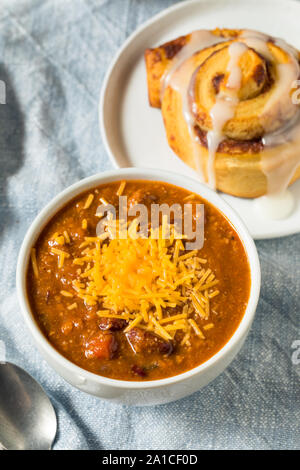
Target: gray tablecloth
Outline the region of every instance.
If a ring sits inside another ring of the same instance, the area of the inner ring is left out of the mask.
[[[257,243],[262,266],[263,286],[255,323],[242,351],[225,373],[201,391],[181,401],[157,407],[138,408],[113,405],[89,396],[71,387],[51,369],[36,350],[23,322],[16,296],[15,271],[18,251],[27,228],[37,214],[50,199],[67,186],[81,178],[112,167],[99,136],[97,112],[100,85],[110,61],[127,36],[143,21],[174,2],[170,0],[42,0],[1,0],[0,19],[0,79],[5,82],[7,90],[6,105],[0,105],[0,223],[1,278],[0,339],[5,342],[8,360],[25,367],[43,386],[53,401],[59,420],[59,430],[54,449],[226,449],[230,448],[243,449],[299,448],[300,441],[299,380],[300,366],[292,362],[293,342],[300,339],[299,323],[300,235]]]

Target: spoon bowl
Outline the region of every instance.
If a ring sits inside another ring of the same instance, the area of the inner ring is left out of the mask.
[[[42,387],[25,371],[16,365],[7,362],[0,364],[0,447],[9,450],[50,450],[56,434],[57,428],[57,421],[54,409],[48,397]]]

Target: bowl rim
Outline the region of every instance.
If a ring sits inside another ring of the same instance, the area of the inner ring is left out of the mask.
[[[74,374],[74,377],[79,377],[101,385],[124,389],[144,389],[157,388],[180,382],[199,374],[212,367],[240,342],[248,332],[254,318],[260,293],[261,277],[260,262],[255,244],[247,229],[235,210],[214,191],[193,178],[166,170],[138,168],[125,168],[123,169],[102,172],[80,180],[68,187],[53,198],[37,215],[27,231],[20,249],[17,263],[16,278],[17,294],[23,317],[28,328],[35,341],[51,358],[54,363],[58,364],[63,368]],[[251,279],[250,294],[246,310],[236,330],[223,347],[205,362],[183,373],[161,379],[145,381],[130,381],[119,379],[111,379],[88,371],[75,364],[66,358],[54,348],[41,331],[31,311],[27,295],[26,278],[27,270],[31,249],[44,227],[58,211],[77,195],[101,184],[122,180],[122,179],[135,180],[148,180],[164,182],[187,189],[198,194],[219,210],[230,222],[241,239],[248,258]]]

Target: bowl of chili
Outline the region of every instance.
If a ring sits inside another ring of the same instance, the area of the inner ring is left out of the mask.
[[[83,391],[114,402],[136,405],[155,405],[175,400],[197,391],[219,375],[232,361],[240,349],[250,329],[255,313],[260,291],[260,266],[255,244],[239,217],[218,194],[191,178],[167,171],[131,168],[97,174],[76,183],[55,197],[38,215],[28,230],[19,253],[17,269],[17,292],[23,316],[37,347],[51,366],[72,385]],[[187,237],[175,227],[174,217],[159,216],[155,232],[151,217],[153,206],[178,207],[186,218],[185,205],[191,208],[191,220],[196,223],[195,207],[202,207],[203,226],[203,244],[195,249],[187,249]],[[142,206],[147,216],[146,233],[137,232],[137,214],[141,214]],[[121,213],[121,204],[124,198],[126,220]],[[118,237],[112,232],[118,227]]]

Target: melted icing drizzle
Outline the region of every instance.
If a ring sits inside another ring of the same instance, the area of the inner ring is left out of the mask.
[[[293,196],[291,192],[287,190],[279,194],[264,196],[258,198],[254,201],[254,205],[255,209],[262,217],[274,220],[280,220],[285,218],[289,216],[293,210],[295,206],[295,201]]]
[[[166,72],[162,78],[161,95],[161,100],[165,90],[169,85],[173,86],[173,82],[171,83],[175,71],[189,58],[197,52],[203,49],[210,47],[213,45],[229,40],[226,38],[219,37],[206,30],[199,30],[191,33],[189,42],[184,46],[179,51],[174,58],[171,68]],[[187,89],[186,88],[183,90],[186,94]]]
[[[209,153],[207,169],[208,177],[208,183],[211,188],[214,189],[216,188],[215,168],[215,158],[217,150],[220,144],[225,138],[222,132],[223,128],[227,121],[233,118],[235,110],[236,103],[231,99],[226,99],[226,96],[218,96],[215,104],[212,108],[210,112],[210,117],[211,115],[213,129],[207,132],[207,137],[208,151]]]
[[[189,97],[188,92],[190,79],[194,71],[191,66],[189,67],[183,67],[183,70],[179,73],[175,74],[181,65],[194,54],[200,50],[204,49],[211,46],[228,40],[227,38],[218,37],[207,30],[201,30],[191,33],[189,42],[179,51],[175,57],[171,67],[162,78],[161,95],[161,101],[165,90],[169,85],[181,94],[182,100],[183,113],[190,135],[192,144],[194,165],[197,172],[201,177],[204,182],[203,170],[201,165],[202,159],[202,150],[199,139],[194,130],[195,120],[189,105]]]
[[[212,120],[212,130],[207,133],[207,139],[209,156],[207,169],[208,175],[208,183],[211,188],[216,189],[215,164],[215,158],[217,150],[220,144],[225,138],[225,136],[222,131],[227,122],[234,117],[236,107],[238,103],[238,99],[237,95],[241,86],[242,74],[241,70],[238,64],[240,58],[247,49],[247,46],[239,42],[234,42],[229,46],[228,50],[230,58],[227,68],[229,74],[226,86],[226,90],[219,92],[216,98],[216,102],[209,113]]]
[[[257,199],[255,203],[256,207],[263,216],[275,220],[283,219],[289,216],[295,205],[294,197],[287,188],[300,163],[300,115],[299,107],[294,104],[290,95],[295,81],[299,77],[300,71],[298,60],[298,51],[281,39],[275,38],[273,41],[275,45],[279,47],[287,53],[289,57],[289,62],[282,64],[278,64],[276,68],[277,78],[276,90],[266,104],[263,114],[267,116],[270,111],[279,118],[290,119],[276,132],[267,133],[263,138],[264,150],[261,161],[261,168],[267,178],[267,195]],[[265,34],[249,31],[245,31],[242,35],[247,45],[252,47],[267,58],[271,58],[267,43],[269,38]],[[274,147],[278,147],[278,151],[274,152]]]

